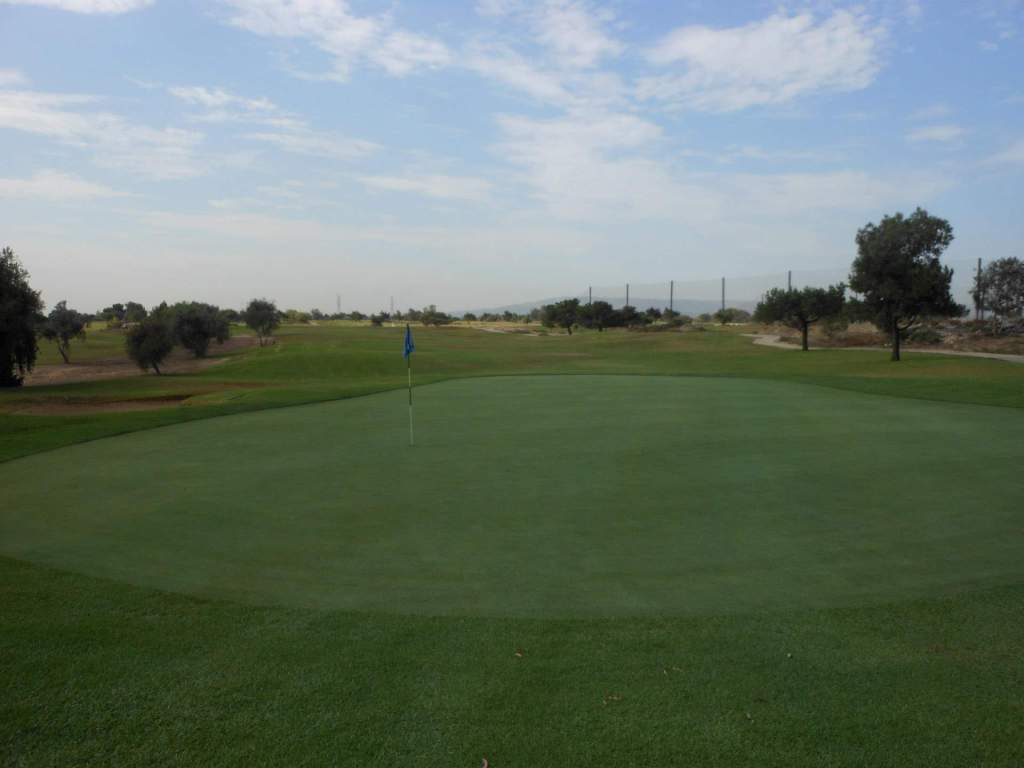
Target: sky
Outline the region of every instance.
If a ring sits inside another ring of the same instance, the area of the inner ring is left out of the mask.
[[[589,285],[693,280],[848,267],[858,228],[889,213],[922,207],[951,221],[957,238],[946,255],[954,266],[1024,253],[1024,3],[1017,0],[812,2],[660,2],[617,0],[423,0],[0,0],[0,244],[14,248],[49,306],[62,299],[87,312],[120,301],[200,300],[234,308],[259,295],[291,307],[371,311],[396,306],[483,307],[584,292]]]

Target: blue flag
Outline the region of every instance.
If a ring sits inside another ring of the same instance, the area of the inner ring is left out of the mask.
[[[403,356],[407,358],[415,351],[415,347],[409,324],[407,324],[404,342]]]

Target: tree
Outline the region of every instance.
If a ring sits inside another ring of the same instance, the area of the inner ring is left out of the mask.
[[[650,322],[646,316],[639,313],[634,305],[624,305],[621,309],[616,312],[617,316],[615,320],[617,325],[623,325],[631,328],[645,325]]]
[[[29,274],[22,266],[11,248],[5,246],[0,253],[0,387],[16,387],[22,384],[24,376],[34,367],[38,350],[36,330],[41,318],[43,304],[39,292],[32,290],[28,282]]]
[[[607,327],[612,327],[615,323],[615,311],[611,304],[605,301],[598,300],[586,305],[580,307],[579,314],[579,323],[584,327],[590,329],[596,328],[601,333]]]
[[[58,350],[65,364],[70,362],[69,355],[72,339],[84,339],[86,334],[85,330],[88,320],[87,316],[72,309],[67,308],[67,303],[65,299],[57,303],[48,316],[41,330],[41,334],[45,339],[56,342]]]
[[[173,333],[175,341],[190,351],[197,358],[205,357],[212,340],[222,343],[230,337],[230,325],[218,307],[209,304],[194,302],[182,302],[174,307]]]
[[[275,303],[265,299],[252,299],[243,313],[243,318],[247,326],[257,333],[260,347],[264,346],[267,339],[271,337],[275,329],[280,325],[280,321]]]
[[[892,341],[892,361],[900,361],[900,336],[922,317],[948,317],[964,314],[966,310],[952,299],[950,287],[953,271],[940,263],[939,258],[953,240],[953,230],[948,221],[929,214],[919,207],[909,218],[900,213],[884,217],[878,224],[870,223],[857,232],[856,239],[858,254],[852,265],[849,287],[861,297],[853,303],[856,313],[869,319],[890,336]]]
[[[541,322],[546,327],[562,327],[571,335],[573,326],[577,323],[580,311],[580,303],[578,299],[567,299],[542,307]]]
[[[420,314],[420,322],[425,326],[436,325],[434,326],[446,325],[452,323],[454,318],[443,312],[438,310],[435,305],[432,304],[422,310]]]
[[[140,303],[129,301],[124,306],[124,322],[132,324],[140,322],[146,318],[148,313],[144,306]]]
[[[462,319],[464,321],[468,321],[472,322],[477,320],[477,316],[471,312],[464,312]]]
[[[714,317],[723,325],[731,323],[743,323],[748,322],[751,318],[751,314],[747,311],[739,308],[729,307],[715,311]]]
[[[782,323],[801,330],[803,351],[809,350],[808,337],[810,325],[820,320],[841,315],[845,304],[845,286],[841,283],[827,288],[806,287],[802,289],[788,288],[790,289],[774,288],[769,290],[762,301],[758,303],[754,315],[755,320],[764,323]]]
[[[120,303],[116,303],[103,309],[99,314],[100,318],[107,322],[108,327],[113,328],[118,328],[122,327],[125,321],[127,311],[125,305]]]
[[[126,351],[130,358],[143,370],[152,368],[159,376],[161,372],[159,366],[172,350],[174,345],[174,335],[171,327],[165,319],[151,316],[132,328],[126,336]]]
[[[997,317],[1018,318],[1024,314],[1024,262],[1017,258],[1009,257],[991,262],[983,269],[979,286],[971,290],[977,304],[992,311]]]

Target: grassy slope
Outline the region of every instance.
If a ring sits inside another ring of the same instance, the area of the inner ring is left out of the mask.
[[[0,763],[16,765],[478,765],[484,756],[494,765],[1017,765],[1024,761],[1024,667],[1021,663],[1024,590],[1017,586],[974,592],[959,597],[868,608],[685,619],[562,621],[430,618],[258,608],[186,598],[0,559]],[[1024,369],[985,361],[911,356],[897,367],[884,362],[884,353],[823,352],[806,355],[750,347],[747,340],[715,332],[682,336],[612,334],[540,339],[447,330],[417,333],[419,380],[504,372],[621,372],[709,374],[802,380],[871,393],[1024,407]],[[13,411],[22,397],[150,396],[154,391],[195,392],[222,402],[167,411],[84,417],[25,417],[0,414],[0,457],[9,458],[84,439],[221,413],[359,394],[403,385],[398,329],[322,329],[287,330],[286,343],[196,376],[136,379],[1,396],[0,407]]]

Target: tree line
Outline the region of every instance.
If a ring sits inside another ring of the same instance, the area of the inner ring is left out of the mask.
[[[827,287],[775,288],[768,291],[757,305],[752,319],[765,323],[782,323],[801,331],[802,349],[807,351],[809,330],[814,323],[842,318],[870,321],[889,337],[894,362],[901,359],[901,342],[910,328],[925,319],[964,316],[968,309],[955,301],[950,290],[954,270],[940,263],[940,258],[954,239],[951,223],[918,208],[908,217],[899,212],[862,227],[856,234],[857,255],[852,265],[848,284],[841,283]],[[603,300],[583,305],[578,299],[568,299],[542,307],[542,322],[549,327],[561,327],[571,334],[573,328],[637,327],[661,319],[681,325],[688,319],[652,309],[640,313],[631,305],[616,309]],[[976,303],[1003,318],[1020,318],[1024,312],[1024,263],[1013,257],[989,263],[972,292]],[[713,316],[721,322],[741,322],[751,317],[741,310],[725,308]],[[846,297],[847,287],[853,295]]]
[[[214,305],[189,301],[171,304],[164,302],[148,310],[138,302],[116,303],[93,315],[70,308],[64,300],[57,302],[49,313],[44,314],[45,307],[40,293],[30,287],[28,274],[11,248],[5,247],[0,252],[0,387],[18,387],[37,362],[39,339],[53,342],[65,364],[70,363],[73,343],[85,338],[88,324],[94,320],[105,320],[110,327],[126,327],[125,351],[141,369],[160,373],[160,367],[176,346],[186,349],[196,358],[206,357],[212,343],[222,344],[230,338],[230,330],[232,322],[243,322],[255,332],[261,346],[266,344],[283,317],[272,300],[252,299],[244,311],[223,310]]]

